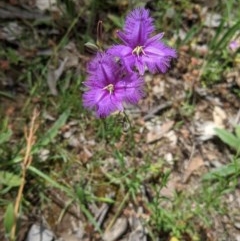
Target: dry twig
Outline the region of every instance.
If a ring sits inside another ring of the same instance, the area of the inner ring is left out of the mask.
[[[29,130],[28,130],[26,126],[24,132],[27,146],[26,147],[24,158],[22,164],[22,172],[21,183],[19,187],[14,209],[14,223],[12,229],[11,228],[10,240],[13,241],[15,240],[16,231],[17,219],[19,211],[19,209],[23,193],[23,191],[25,184],[26,175],[28,167],[31,165],[32,159],[31,152],[32,148],[35,143],[36,139],[35,138],[35,134],[38,128],[38,124],[36,124],[36,120],[39,115],[39,112],[35,109],[34,108],[33,114],[30,125]]]

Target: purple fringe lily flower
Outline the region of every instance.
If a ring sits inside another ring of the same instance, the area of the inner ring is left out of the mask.
[[[114,60],[113,56],[105,53],[98,53],[96,57],[89,63],[87,70],[89,75],[88,78],[84,84],[88,89],[83,95],[83,105],[87,108],[96,111],[96,115],[99,117],[105,117],[109,115],[113,112],[118,110],[123,112],[123,103],[137,104],[140,99],[144,96],[143,86],[144,82],[142,78],[135,73],[128,73],[124,72]]]
[[[142,76],[147,68],[151,73],[161,72],[165,73],[170,66],[170,60],[177,57],[176,51],[166,45],[160,41],[163,36],[163,32],[156,35],[151,37],[151,36],[155,29],[153,22],[153,18],[151,18],[147,9],[141,8],[137,8],[128,14],[123,30],[118,32],[118,37],[122,40],[123,44],[114,46],[108,50],[108,53],[120,58],[124,66],[129,71],[133,71],[135,67]]]

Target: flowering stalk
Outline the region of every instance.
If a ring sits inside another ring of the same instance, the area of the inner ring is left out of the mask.
[[[96,43],[100,50],[102,50],[103,45],[102,42],[102,21],[98,21],[97,28],[97,39]]]
[[[87,69],[88,77],[84,84],[87,88],[86,92],[83,95],[83,105],[87,108],[96,112],[97,117],[106,117],[116,111],[123,111],[124,107],[123,104],[137,104],[138,102],[144,95],[143,87],[144,83],[142,77],[146,70],[152,73],[160,72],[165,73],[170,66],[171,59],[177,57],[176,51],[162,42],[163,32],[153,36],[152,35],[155,30],[153,22],[153,18],[150,17],[149,11],[143,8],[137,8],[128,14],[123,30],[118,32],[118,37],[122,40],[123,44],[113,46],[105,52],[99,52],[93,60],[88,65]],[[97,33],[97,45],[101,48],[102,44],[101,40],[102,32],[102,23],[101,20],[98,24]]]

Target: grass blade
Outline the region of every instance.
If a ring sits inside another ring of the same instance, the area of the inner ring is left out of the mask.
[[[240,139],[239,139],[236,137],[231,133],[223,129],[216,128],[215,131],[218,137],[226,144],[233,148],[237,151],[239,150],[240,146]]]
[[[10,172],[4,171],[0,171],[0,182],[1,186],[2,184],[7,186],[10,187],[16,187],[20,185],[21,183],[21,178],[17,175]]]
[[[36,168],[32,166],[29,166],[28,169],[29,170],[33,173],[42,178],[54,187],[59,188],[57,189],[61,190],[71,196],[72,196],[72,192],[66,187],[62,185],[55,181],[47,175],[42,172]]]
[[[15,220],[14,215],[14,208],[13,203],[9,203],[5,212],[4,219],[4,227],[7,234],[10,234],[12,228]]]
[[[44,146],[48,145],[54,138],[58,133],[58,131],[66,122],[70,114],[70,110],[68,109],[62,114],[61,114],[59,118],[54,124],[41,139],[37,144],[37,145]]]

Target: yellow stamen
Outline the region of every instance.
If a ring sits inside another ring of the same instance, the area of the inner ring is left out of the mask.
[[[103,90],[108,90],[110,94],[112,94],[114,90],[114,85],[113,84],[109,84],[109,85],[103,88]]]
[[[135,47],[135,48],[132,52],[132,54],[137,54],[135,55],[140,56],[140,54],[142,54],[146,55],[144,51],[143,46],[139,46]]]

